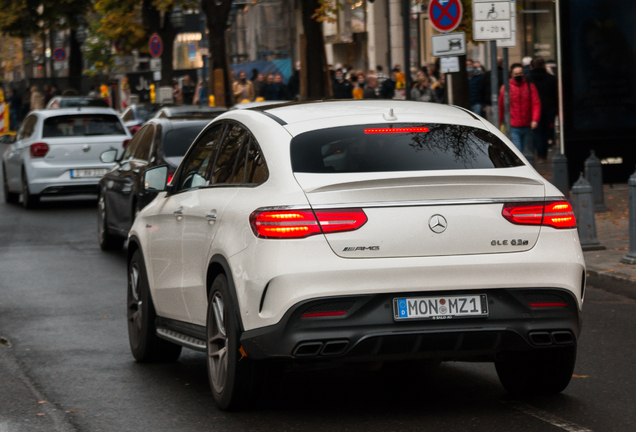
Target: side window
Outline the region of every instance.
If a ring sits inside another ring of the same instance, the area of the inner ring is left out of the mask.
[[[126,148],[124,153],[122,157],[122,161],[130,159],[135,152],[138,145],[145,133],[148,127],[144,127],[136,133]]]
[[[266,181],[269,174],[268,169],[261,150],[254,138],[252,138],[249,145],[245,171],[246,172],[245,179],[245,183],[250,184],[260,184]]]
[[[128,107],[122,116],[122,120],[125,122],[129,121],[134,120],[133,110],[132,107]]]
[[[223,137],[223,132],[225,128],[225,124],[221,124],[210,129],[200,137],[198,141],[194,143],[192,148],[181,165],[181,171],[179,175],[179,185],[176,191],[180,191],[210,184],[209,180],[211,167],[214,162],[214,158]]]
[[[134,158],[143,161],[148,161],[150,154],[153,142],[154,132],[155,129],[154,125],[149,125],[146,130],[143,137],[139,142],[138,146],[134,151]]]
[[[35,130],[35,126],[37,122],[37,116],[31,114],[24,122],[18,133],[17,139],[19,140],[29,138],[33,134]]]
[[[224,139],[216,160],[213,173],[213,179],[212,183],[217,184],[230,183],[232,182],[238,155],[247,132],[244,128],[238,125],[230,125]]]
[[[244,183],[245,179],[245,170],[247,159],[247,155],[249,144],[251,139],[249,134],[246,134],[243,139],[235,164],[233,177],[232,182],[234,184],[240,183]]]

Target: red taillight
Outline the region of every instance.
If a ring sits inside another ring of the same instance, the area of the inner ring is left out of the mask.
[[[135,126],[133,126],[129,128],[129,133],[130,131],[131,135],[134,135],[140,130],[141,126],[139,125]]]
[[[35,143],[30,145],[30,152],[31,158],[43,158],[48,153],[49,149],[49,148],[48,144],[44,143]]]
[[[127,139],[123,141],[122,146],[125,150],[126,149],[131,140],[129,139]]]
[[[572,228],[576,226],[576,222],[573,210],[569,203],[565,201],[556,201],[543,204],[523,203],[505,204],[502,211],[503,217],[515,224],[526,225],[539,225],[550,226],[556,228]]]
[[[530,306],[535,308],[540,307],[565,307],[569,306],[565,303],[559,302],[545,302],[543,303],[530,303]]]
[[[347,231],[358,229],[368,220],[362,209],[345,209],[343,210],[295,210],[265,211],[256,211],[250,215],[250,224],[256,236],[264,238],[302,238],[323,232],[328,233]]]
[[[411,127],[407,128],[384,128],[366,129],[364,130],[365,134],[378,134],[399,133],[408,133],[425,132],[429,132],[429,129],[426,127]]]

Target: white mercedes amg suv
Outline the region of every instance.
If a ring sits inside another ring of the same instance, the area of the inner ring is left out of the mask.
[[[227,410],[247,403],[275,360],[304,365],[329,362],[375,362],[418,359],[438,361],[494,361],[503,387],[514,394],[550,394],[562,391],[569,383],[575,363],[585,285],[585,267],[572,208],[559,191],[536,172],[503,134],[483,119],[457,107],[394,100],[297,103],[228,112],[211,122],[197,137],[169,183],[167,166],[147,170],[144,180],[146,190],[161,192],[138,216],[129,234],[128,324],[131,349],[137,361],[176,361],[183,346],[206,352],[211,389],[219,406]]]

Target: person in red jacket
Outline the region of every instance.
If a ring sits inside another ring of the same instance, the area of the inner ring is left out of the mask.
[[[541,104],[538,92],[534,84],[525,81],[523,65],[516,63],[511,66],[510,91],[510,119],[511,127],[510,136],[511,140],[520,151],[523,151],[525,143],[531,138],[532,130],[538,128],[538,123],[541,117]],[[501,125],[504,115],[504,87],[502,86],[500,91],[499,102],[499,120]]]

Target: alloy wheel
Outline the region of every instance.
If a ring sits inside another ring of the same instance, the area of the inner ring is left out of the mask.
[[[139,268],[137,263],[133,262],[130,267],[129,282],[128,309],[128,317],[131,341],[133,345],[138,346],[142,329],[143,315],[142,301],[140,300],[139,289]]]
[[[214,390],[218,393],[222,392],[226,383],[228,367],[228,356],[227,345],[228,339],[225,324],[225,310],[223,296],[217,291],[214,295],[212,301],[214,320],[209,324],[207,345],[210,376]]]

